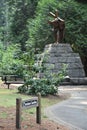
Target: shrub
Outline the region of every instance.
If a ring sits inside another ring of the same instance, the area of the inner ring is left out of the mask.
[[[42,96],[45,96],[49,94],[54,95],[58,93],[58,87],[60,83],[61,81],[62,83],[62,79],[63,81],[65,74],[66,76],[65,70],[66,66],[64,66],[62,70],[61,69],[60,73],[56,74],[54,74],[48,71],[45,71],[45,72],[42,78],[35,78],[31,77],[30,79],[30,77],[26,80],[24,85],[19,87],[18,89],[20,93],[23,93],[35,95],[39,92],[40,92]]]
[[[56,94],[57,92],[57,88],[48,81],[47,80],[42,78],[43,79],[37,79],[29,80],[27,83],[27,85],[29,85],[27,88],[25,84],[26,84],[26,83],[22,86],[18,88],[19,92],[28,94],[32,94],[36,95],[39,91],[41,94],[41,95],[45,96],[49,94]]]

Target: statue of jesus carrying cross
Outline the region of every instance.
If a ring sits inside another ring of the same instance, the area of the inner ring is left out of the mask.
[[[55,18],[55,19],[51,21],[49,20],[48,19],[48,23],[53,26],[54,30],[55,43],[61,43],[64,37],[65,21],[59,17],[58,16],[58,9],[57,11],[56,9],[55,14],[51,12],[49,14]]]

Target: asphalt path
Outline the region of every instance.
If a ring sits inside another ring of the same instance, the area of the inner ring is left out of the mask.
[[[60,86],[59,89],[59,94],[67,93],[71,95],[71,97],[70,98],[59,103],[45,109],[45,113],[50,119],[55,121],[61,124],[68,126],[70,129],[71,130],[87,130],[87,86]]]

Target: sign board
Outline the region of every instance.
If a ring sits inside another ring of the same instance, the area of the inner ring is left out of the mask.
[[[41,124],[41,95],[42,94],[38,93],[38,97],[30,98],[32,99],[23,100],[20,98],[16,98],[16,128],[19,129],[21,128],[21,113],[22,109],[26,109],[34,107],[36,107],[36,122],[40,124]]]
[[[39,106],[38,105],[38,98],[36,98],[38,97],[34,98],[22,101],[22,108],[25,109],[35,107]]]

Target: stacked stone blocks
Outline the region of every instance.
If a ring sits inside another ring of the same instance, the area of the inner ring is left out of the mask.
[[[82,64],[81,59],[78,53],[74,53],[70,45],[71,44],[65,44],[59,43],[61,44],[50,44],[45,46],[44,53],[45,63],[43,64],[47,67],[53,66],[51,69],[52,72],[55,73],[59,73],[61,70],[63,66],[63,64],[66,64],[67,68],[66,71],[67,75],[71,78],[75,78],[76,77],[81,78],[85,77],[85,74],[84,69]]]

